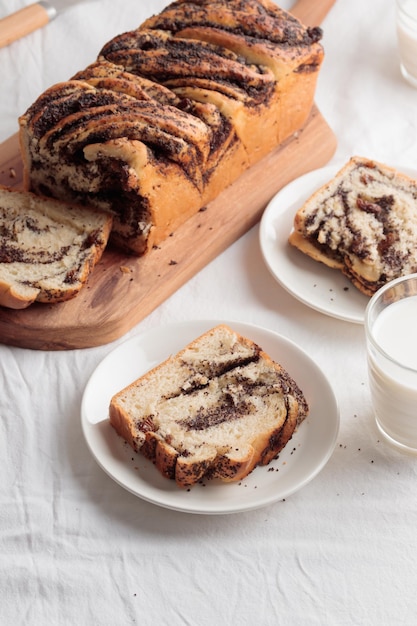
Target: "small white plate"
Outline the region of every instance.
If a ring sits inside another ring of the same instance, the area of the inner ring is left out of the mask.
[[[295,213],[314,192],[333,177],[343,167],[334,165],[310,172],[293,181],[276,194],[265,210],[260,223],[260,244],[265,263],[276,280],[297,299],[315,310],[341,320],[363,324],[365,311],[369,298],[363,294],[338,270],[330,268],[322,263],[315,261],[289,244],[288,238],[292,230]]]
[[[105,472],[120,485],[140,498],[163,507],[184,512],[204,514],[222,514],[246,511],[265,506],[287,497],[304,486],[316,476],[325,465],[333,452],[339,428],[339,411],[334,394],[326,378],[313,360],[291,341],[271,331],[252,325],[235,322],[225,322],[232,328],[256,342],[275,360],[282,364],[302,389],[310,406],[310,413],[278,458],[266,467],[258,467],[240,483],[222,483],[218,481],[207,481],[203,484],[198,484],[188,491],[178,488],[175,482],[163,477],[151,462],[133,451],[111,427],[108,417],[108,408],[111,397],[142,374],[182,348],[204,332],[220,323],[216,320],[203,320],[175,324],[153,329],[130,339],[112,351],[97,367],[86,386],[83,397],[81,415],[84,436],[95,459]]]

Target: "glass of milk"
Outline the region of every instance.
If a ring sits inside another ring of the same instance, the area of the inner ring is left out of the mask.
[[[407,81],[415,87],[417,87],[417,0],[397,0],[396,4],[397,6],[396,17],[398,44],[400,59],[400,66],[402,74]]]
[[[417,273],[390,282],[373,295],[368,304],[365,315],[365,327],[370,391],[377,424],[383,435],[390,441],[405,450],[417,452]]]

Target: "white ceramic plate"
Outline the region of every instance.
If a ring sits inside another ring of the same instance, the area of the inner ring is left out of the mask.
[[[160,506],[184,512],[206,514],[222,514],[251,510],[273,503],[290,495],[304,486],[320,472],[333,452],[339,428],[339,411],[332,389],[320,369],[302,350],[289,340],[273,332],[251,325],[235,322],[227,322],[232,328],[256,342],[287,369],[303,391],[310,405],[310,413],[278,458],[266,467],[258,467],[240,483],[222,483],[218,481],[208,481],[204,484],[198,484],[188,491],[178,488],[175,482],[163,477],[152,463],[139,454],[135,454],[110,425],[108,418],[108,407],[112,395],[169,356],[177,352],[191,341],[220,322],[215,320],[205,320],[175,324],[153,329],[130,339],[111,352],[97,367],[86,386],[82,403],[82,426],[86,441],[94,457],[106,473],[124,488],[143,499]]]
[[[340,272],[312,259],[289,244],[288,238],[292,230],[295,213],[310,196],[321,186],[330,180],[340,170],[341,166],[330,166],[310,172],[293,181],[276,194],[267,207],[262,217],[260,227],[260,243],[263,256],[267,266],[274,277],[285,289],[301,302],[318,311],[336,318],[355,323],[363,323],[365,311],[369,298],[363,294]]]

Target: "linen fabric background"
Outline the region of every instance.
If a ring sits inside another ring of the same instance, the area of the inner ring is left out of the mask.
[[[400,453],[381,440],[373,419],[367,378],[363,327],[328,317],[298,302],[274,281],[261,258],[257,225],[205,268],[123,338],[103,347],[65,352],[41,352],[0,345],[0,456],[2,460],[0,491],[0,623],[6,626],[166,624],[183,626],[242,625],[326,626],[414,624],[417,611],[417,458]],[[82,435],[80,409],[84,388],[93,370],[114,347],[140,332],[176,321],[204,318],[236,320],[258,324],[287,336],[313,357],[330,381],[340,406],[341,424],[337,444],[329,463],[312,482],[287,499],[255,511],[221,516],[183,514],[149,504],[123,489],[104,473],[92,457]],[[322,24],[326,56],[319,79],[315,103],[337,136],[338,146],[331,163],[342,164],[355,154],[400,166],[417,167],[417,91],[404,82],[400,74],[396,41],[394,0],[338,0]],[[95,59],[102,45],[116,34],[129,30],[168,4],[163,0],[92,0],[70,9],[46,27],[0,51],[1,85],[0,110],[0,142],[17,132],[17,119],[46,87],[66,79]],[[24,0],[2,0],[0,17],[24,6]]]

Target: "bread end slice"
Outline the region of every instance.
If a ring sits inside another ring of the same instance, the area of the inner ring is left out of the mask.
[[[103,212],[90,207],[81,207],[76,205],[38,196],[30,192],[18,191],[0,185],[0,306],[16,309],[23,309],[36,301],[46,303],[62,302],[76,296],[87,280],[92,269],[101,257],[109,238],[112,222],[111,216]]]

